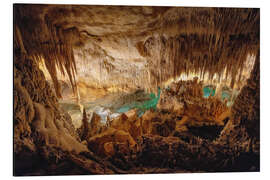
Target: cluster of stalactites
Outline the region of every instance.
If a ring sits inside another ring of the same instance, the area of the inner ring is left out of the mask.
[[[219,83],[223,79],[229,79],[231,87],[243,79],[243,74],[249,55],[256,55],[259,45],[259,29],[260,15],[258,9],[222,8],[175,8],[163,14],[157,24],[157,35],[151,37],[144,41],[138,42],[136,47],[141,55],[147,59],[147,64],[145,68],[138,73],[134,73],[134,81],[131,83],[129,78],[124,79],[120,78],[117,80],[123,84],[131,84],[142,87],[148,91],[155,91],[157,87],[162,85],[171,78],[176,79],[182,75],[199,74],[200,79],[207,79],[211,81],[216,78]],[[76,67],[73,52],[74,39],[78,37],[78,33],[76,28],[64,29],[54,23],[55,21],[47,15],[42,15],[33,17],[31,13],[34,9],[29,6],[25,7],[15,8],[15,48],[20,48],[22,52],[26,53],[38,61],[44,59],[45,64],[53,80],[57,96],[60,97],[60,88],[57,78],[57,68],[63,75],[67,73],[74,91],[76,87],[75,77]],[[108,67],[108,71],[111,71],[112,67]]]
[[[254,60],[259,48],[259,34],[260,14],[259,9],[253,8],[173,8],[162,16],[157,34],[153,35],[145,41],[138,42],[136,47],[140,54],[148,59],[149,83],[150,87],[160,86],[170,79],[176,79],[184,75],[188,76],[193,74],[197,74],[199,78],[203,80],[220,82],[225,80],[226,82],[230,81],[230,86],[233,87],[238,83],[247,78],[246,72],[250,73],[253,66]]]
[[[56,95],[61,98],[61,89],[58,81],[57,74],[57,70],[58,68],[63,75],[67,74],[74,91],[76,89],[76,85],[75,78],[76,68],[75,61],[73,53],[73,49],[70,36],[64,36],[65,31],[50,22],[50,21],[45,15],[46,24],[43,23],[43,20],[38,17],[30,17],[29,12],[30,11],[29,6],[25,6],[27,7],[14,8],[15,31],[14,36],[14,50],[19,49],[23,53],[30,57],[39,62],[44,59],[45,64],[48,71],[49,72],[54,84]]]
[[[229,39],[231,35],[235,35],[252,36],[254,41],[258,42],[260,40],[254,36],[258,36],[260,25],[260,13],[259,9],[255,8],[174,8],[162,16],[160,23],[160,27],[162,32],[169,32],[172,34],[198,34],[200,35],[205,34],[208,36],[213,34],[216,38],[216,42],[221,38],[225,38],[225,42]]]
[[[230,80],[230,86],[233,88],[235,84],[246,78],[246,71],[250,72],[253,66],[255,56],[259,47],[252,40],[249,36],[231,36],[229,39],[219,38],[214,34],[209,35],[205,34],[201,35],[197,34],[182,34],[174,37],[169,37],[161,36],[148,38],[140,49],[142,53],[148,60],[149,65],[148,70],[148,81],[151,86],[160,86],[170,78],[176,79],[184,74],[188,76],[192,74],[197,74],[200,79],[208,79],[210,82],[214,80],[218,82]]]

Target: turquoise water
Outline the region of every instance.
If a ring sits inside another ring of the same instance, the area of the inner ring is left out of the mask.
[[[215,91],[216,91],[213,87],[209,86],[205,86],[203,89],[203,95],[206,99],[207,98],[210,96],[214,96],[215,95]]]
[[[236,96],[236,92],[233,91],[233,92],[226,90],[222,90],[221,96],[221,100],[223,101],[227,100],[226,106],[227,105],[229,107],[233,105],[235,97],[232,97],[234,93]]]
[[[233,100],[231,100],[231,92],[227,90],[222,90],[221,95],[221,99],[223,102],[226,98],[228,100],[226,105],[229,107],[230,106],[233,104]],[[215,95],[215,91],[217,91],[211,86],[205,86],[203,89],[203,96],[204,98],[208,98],[209,96],[213,96]]]
[[[222,91],[222,100],[229,99],[230,99],[230,95],[231,96],[229,92],[225,91]]]
[[[129,105],[121,107],[118,111],[117,109],[117,113],[122,113],[126,112],[130,109],[132,109],[132,106],[127,106]]]
[[[142,102],[133,102],[129,104],[123,106],[116,111],[118,113],[123,113],[129,111],[131,109],[137,109],[138,116],[141,117],[144,113],[146,111],[152,108],[152,109],[156,109],[156,107],[160,98],[161,89],[159,87],[158,89],[158,94],[157,96],[153,93],[150,94],[150,100],[149,100]]]

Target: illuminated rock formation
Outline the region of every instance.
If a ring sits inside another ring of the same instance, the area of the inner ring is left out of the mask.
[[[105,174],[130,173],[245,171],[259,171],[260,84],[259,53],[260,13],[258,8],[203,8],[114,6],[36,5],[14,4],[14,145],[15,175]],[[102,108],[108,108],[108,116],[98,115],[92,106],[101,104]],[[216,92],[204,98],[203,90],[207,85]],[[129,111],[117,112],[120,108],[133,103],[136,104]],[[229,90],[228,100],[221,99],[225,87]],[[74,109],[74,114],[64,108]],[[76,113],[80,115],[74,119]]]

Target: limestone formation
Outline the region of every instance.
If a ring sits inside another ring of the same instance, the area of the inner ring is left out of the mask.
[[[14,175],[122,174],[139,173],[206,172],[260,171],[260,14],[260,10],[255,8],[214,8],[131,6],[46,5],[28,4],[14,4],[14,11],[14,121]],[[204,87],[210,87],[208,96],[204,96]],[[95,111],[97,107],[103,108],[102,113]]]

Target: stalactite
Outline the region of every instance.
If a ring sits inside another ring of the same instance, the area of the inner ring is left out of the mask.
[[[156,26],[158,33],[152,32],[148,33],[149,37],[144,41],[140,39],[134,46],[143,58],[147,59],[148,64],[147,73],[141,73],[138,78],[134,81],[134,85],[142,87],[149,90],[155,89],[171,78],[176,79],[183,74],[188,75],[199,74],[199,79],[207,79],[212,82],[216,76],[219,82],[223,79],[223,73],[226,68],[225,78],[231,81],[231,86],[242,79],[243,64],[245,64],[248,54],[253,54],[257,51],[259,42],[259,9],[199,8],[173,8],[160,16]],[[67,74],[74,91],[76,84],[75,76],[76,72],[76,66],[73,52],[74,46],[74,42],[81,37],[77,27],[64,28],[53,19],[54,16],[47,13],[34,17],[29,14],[31,7],[24,6],[15,11],[16,29],[20,30],[25,50],[32,57],[38,61],[44,59],[47,68],[53,80],[58,98],[61,96],[56,69],[59,69],[63,76]],[[113,68],[109,62],[114,59],[108,56],[106,50],[101,54],[95,49],[87,53],[96,58],[100,58],[102,62],[100,68],[105,68],[108,75]],[[124,38],[129,50],[131,46],[128,35],[124,33],[118,35]],[[128,78],[116,79],[117,84],[129,83]],[[20,44],[20,37],[15,38],[15,44]],[[100,69],[100,76],[105,76],[101,71]],[[101,49],[100,45],[96,44],[94,45]],[[108,61],[104,60],[108,57]],[[148,79],[147,84],[145,80]]]
[[[242,77],[242,72],[246,61],[247,61],[248,54],[254,53],[254,49],[258,49],[258,45],[250,35],[239,35],[237,36],[228,34],[227,36],[214,32],[211,34],[189,34],[185,33],[164,39],[162,43],[161,42],[162,37],[154,38],[156,37],[150,37],[146,42],[150,43],[155,45],[154,48],[148,45],[143,48],[151,56],[147,59],[152,62],[160,62],[162,61],[167,62],[161,67],[168,72],[161,71],[155,66],[150,67],[150,71],[153,75],[158,69],[157,78],[165,81],[172,77],[175,79],[183,73],[188,74],[199,73],[204,80],[205,72],[208,72],[208,80],[213,81],[216,76],[219,83],[222,78],[224,70],[226,69],[226,80],[229,76],[231,80],[231,86],[233,87],[235,82],[239,81]],[[158,81],[157,86],[161,85],[162,81]],[[159,56],[154,55],[159,51]],[[202,54],[204,54],[204,58],[201,58]],[[226,22],[224,26],[227,26]]]
[[[42,58],[45,59],[45,63],[46,67],[52,78],[54,84],[56,95],[61,98],[60,87],[58,83],[57,72],[57,66],[62,74],[67,74],[74,91],[75,93],[75,88],[76,84],[75,79],[76,68],[72,45],[70,41],[63,34],[63,30],[50,23],[52,22],[49,20],[47,16],[44,17],[46,24],[42,24],[43,20],[38,17],[29,17],[29,12],[31,12],[31,7],[25,6],[19,8],[15,8],[14,16],[15,22],[17,25],[16,32],[21,32],[22,36],[15,36],[15,41],[23,42],[25,49],[29,56],[33,57],[36,61],[40,61]],[[44,36],[44,34],[48,34],[48,37]]]

